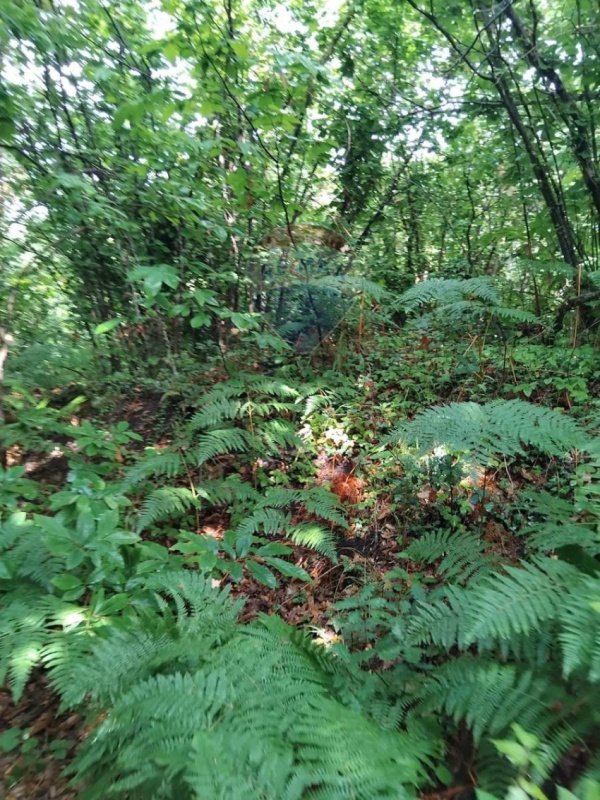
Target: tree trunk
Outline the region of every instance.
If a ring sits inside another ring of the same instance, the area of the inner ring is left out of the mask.
[[[587,124],[577,105],[575,99],[570,93],[548,55],[541,55],[538,49],[535,34],[530,33],[514,9],[510,3],[505,11],[510,20],[517,40],[520,44],[524,56],[547,87],[559,115],[568,130],[572,153],[578,164],[585,185],[589,193],[596,212],[600,218],[600,182],[594,157]],[[537,26],[538,17],[534,4],[530,3],[535,24],[533,31]]]

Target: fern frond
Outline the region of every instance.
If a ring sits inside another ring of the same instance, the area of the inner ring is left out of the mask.
[[[254,375],[247,379],[247,385],[250,390],[269,396],[284,399],[301,399],[301,394],[297,387],[292,386],[289,382],[260,375]]]
[[[295,503],[301,501],[305,490],[298,490],[285,487],[276,486],[268,489],[265,493],[259,505],[263,507],[267,506],[275,508],[289,508]]]
[[[436,709],[447,714],[457,723],[463,720],[468,724],[477,743],[485,735],[496,735],[507,730],[512,722],[518,722],[527,730],[539,729],[540,724],[552,718],[552,711],[548,707],[552,694],[551,687],[543,677],[529,670],[519,670],[516,666],[489,662],[469,655],[465,655],[434,670],[429,679],[417,693],[420,697],[419,714]]]
[[[199,502],[196,494],[189,489],[180,487],[164,487],[153,491],[144,499],[137,523],[137,529],[138,533],[144,530],[153,523],[171,516],[180,516]]]
[[[563,656],[563,673],[567,677],[577,670],[583,671],[591,682],[600,682],[600,577],[588,577],[576,585],[561,605],[560,610],[561,631],[559,635]]]
[[[86,618],[85,610],[40,591],[38,587],[21,584],[11,592],[4,594],[2,613],[0,617],[0,684],[7,678],[15,701],[20,698],[33,669],[43,663],[66,672],[65,682],[70,678],[73,659],[65,657],[61,663],[58,653],[72,653],[76,641],[81,642],[95,636],[95,624],[78,625]],[[82,643],[80,651],[84,649]]]
[[[528,549],[532,552],[543,552],[547,553],[564,547],[575,546],[582,549],[586,553],[593,557],[600,555],[600,531],[590,524],[570,520],[566,521],[554,520],[541,523],[534,524],[524,530],[523,534],[527,536]]]
[[[239,475],[235,474],[222,479],[208,480],[202,482],[196,489],[197,495],[208,503],[215,506],[224,505],[232,505],[237,502],[248,503],[259,503],[261,499],[260,493],[247,481],[243,481]]]
[[[344,528],[348,528],[348,522],[345,515],[339,498],[327,488],[323,487],[315,487],[303,491],[301,497],[301,501],[308,512],[317,516],[327,521]]]
[[[188,430],[192,433],[202,429],[211,428],[221,424],[227,420],[237,419],[243,404],[238,400],[232,400],[223,398],[217,398],[204,404],[191,418],[188,424]]]
[[[164,476],[172,478],[180,474],[184,470],[185,462],[181,454],[172,450],[165,450],[160,452],[148,453],[134,465],[127,470],[125,476],[125,483],[128,485],[134,485],[153,476]]]
[[[516,768],[506,757],[499,753],[497,748],[491,739],[484,738],[478,745],[475,757],[475,764],[478,786],[476,793],[477,800],[498,800],[506,797],[510,787],[514,784],[517,774]]]
[[[408,620],[407,631],[409,642],[419,645],[431,642],[439,645],[448,651],[465,638],[464,626],[465,618],[463,609],[468,606],[468,601],[465,597],[467,591],[459,587],[449,587],[441,598],[417,603],[413,612]]]
[[[302,523],[290,528],[288,532],[289,538],[298,545],[303,546],[327,556],[333,563],[337,563],[336,542],[333,533],[322,526],[315,523]]]
[[[4,597],[0,628],[0,684],[3,684],[7,677],[15,702],[19,699],[34,667],[39,663],[47,640],[47,631],[46,626],[48,611],[45,597],[32,587],[29,591],[24,586],[22,589]]]
[[[250,797],[276,797],[285,800],[300,800],[304,797],[376,799],[413,797],[412,786],[424,779],[421,764],[432,748],[423,738],[382,728],[355,708],[348,708],[335,696],[332,677],[341,665],[280,620],[265,618],[249,626],[236,626],[220,644],[186,628],[182,637],[166,637],[162,625],[149,619],[144,641],[139,632],[112,631],[81,666],[93,669],[88,680],[101,706],[109,713],[83,745],[74,766],[75,779],[86,782],[91,799],[126,793],[132,799],[161,795],[191,800],[198,796],[241,800]],[[210,601],[219,607],[224,601],[216,596]]]
[[[258,445],[258,440],[245,430],[233,428],[210,431],[199,436],[199,444],[193,454],[195,464],[199,466],[216,457],[231,453],[245,453],[252,449],[256,449]]]
[[[492,311],[493,315],[503,321],[509,323],[519,323],[524,324],[531,323],[536,324],[541,322],[540,318],[533,313],[517,308],[502,306],[497,306]]]
[[[268,453],[277,453],[286,448],[299,448],[303,447],[304,443],[301,438],[297,435],[295,426],[284,420],[271,420],[264,423],[261,427],[260,436],[265,444]]]
[[[261,531],[266,535],[275,535],[285,530],[289,523],[289,515],[281,512],[280,510],[272,508],[258,508],[254,512],[239,523],[236,527],[236,535],[239,537],[250,537]]]
[[[256,418],[257,417],[266,417],[276,414],[280,416],[293,414],[298,412],[297,402],[285,402],[278,400],[269,399],[265,401],[248,400],[241,405],[241,411],[244,416]]]
[[[580,573],[568,563],[549,558],[539,557],[531,563],[522,563],[520,567],[506,566],[503,573],[484,574],[480,580],[466,588],[450,585],[440,598],[418,603],[408,623],[409,637],[417,643],[432,642],[448,648],[457,645],[465,651],[475,644],[482,652],[504,642],[517,647],[521,637],[538,630],[555,619],[571,584],[577,581]]]
[[[420,413],[411,422],[400,424],[390,436],[388,441],[402,441],[406,444],[416,446],[421,453],[431,452],[436,446],[443,446],[452,452],[467,452],[477,463],[486,463],[495,455],[512,456],[523,453],[523,446],[531,446],[552,455],[561,456],[574,449],[585,449],[592,441],[574,420],[559,412],[517,399],[507,401],[499,400],[482,405],[473,402],[453,403],[428,409]]]
[[[529,517],[540,516],[545,520],[530,523],[521,533],[527,540],[528,547],[531,551],[548,552],[563,547],[576,546],[592,557],[600,555],[600,531],[593,518],[588,521],[581,519],[572,501],[554,496],[548,492],[528,492],[523,495],[523,506]]]
[[[437,569],[438,574],[442,575],[449,581],[456,581],[461,584],[471,581],[482,573],[490,571],[494,563],[494,559],[484,553],[485,543],[480,537],[473,533],[467,532],[456,532],[447,530],[429,531],[419,538],[412,541],[402,555],[415,561],[430,564],[440,560]]]
[[[500,304],[500,297],[491,279],[484,276],[479,276],[461,281],[462,285],[461,290],[463,294],[482,300],[493,306]]]
[[[312,279],[310,285],[337,290],[342,293],[349,293],[359,295],[365,295],[372,298],[378,302],[385,300],[389,295],[388,291],[382,286],[362,276],[346,275],[331,275]],[[305,281],[301,285],[306,286]]]
[[[480,277],[466,280],[456,279],[431,278],[416,284],[403,293],[398,302],[409,311],[425,306],[438,303],[444,307],[474,298],[485,302],[492,306],[500,305],[500,298],[489,278]]]
[[[481,582],[464,594],[464,601],[470,605],[465,611],[466,622],[462,646],[467,647],[475,643],[485,646],[488,640],[509,639],[516,634],[529,633],[555,617],[557,609],[562,601],[569,583],[577,579],[578,571],[567,563],[549,558],[538,557],[531,563],[522,563],[521,567],[506,566],[504,574],[495,574],[484,577]]]

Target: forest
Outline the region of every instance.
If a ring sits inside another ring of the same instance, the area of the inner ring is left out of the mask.
[[[13,800],[600,800],[600,4],[590,0],[0,0],[0,798]]]

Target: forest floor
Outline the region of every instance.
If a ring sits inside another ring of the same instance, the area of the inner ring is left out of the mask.
[[[359,364],[355,382],[348,377],[343,403],[331,412],[332,418],[347,426],[368,455],[357,470],[318,445],[308,458],[306,473],[314,484],[327,484],[342,502],[349,526],[346,532],[336,531],[339,560],[334,564],[326,557],[281,537],[280,541],[293,550],[288,559],[309,574],[310,582],[290,577],[271,589],[246,570],[238,584],[225,577],[221,583],[230,585],[232,595],[244,599],[242,622],[263,614],[278,614],[290,624],[308,628],[319,642],[330,644],[338,635],[332,608],[369,582],[378,580],[399,566],[399,554],[425,530],[444,528],[444,518],[461,511],[463,521],[484,542],[484,551],[504,563],[517,563],[522,556],[523,542],[509,516],[522,487],[543,488],[551,472],[549,462],[524,457],[509,466],[501,461],[468,484],[455,485],[449,495],[427,481],[408,491],[410,503],[397,502],[393,494],[401,474],[380,460],[377,447],[391,420],[413,417],[422,407],[455,401],[495,399],[504,395],[509,376],[482,361],[478,373],[450,381],[451,367],[444,349],[399,347],[393,341],[372,368],[373,379],[363,381],[363,364]],[[93,731],[93,719],[60,710],[58,698],[41,669],[34,671],[20,700],[14,705],[8,690],[0,689],[0,800],[70,800],[78,796],[65,775],[79,745]],[[102,398],[101,405],[86,404],[78,409],[78,425],[89,418],[96,425],[126,423],[139,437],[128,449],[134,461],[145,447],[168,448],[176,421],[161,391],[141,388],[126,396]],[[10,465],[24,464],[28,477],[38,482],[46,495],[60,490],[67,480],[67,458],[14,451]],[[197,533],[220,539],[230,523],[226,510],[215,512],[213,507],[197,519]],[[549,406],[571,405],[567,391],[543,384],[530,399]],[[292,474],[293,453],[282,452],[267,468],[267,476]],[[177,542],[161,524],[150,533],[141,534],[167,547]],[[422,795],[427,800],[447,800],[458,787]],[[192,385],[193,391],[200,394],[227,376],[211,374],[207,386]],[[432,586],[439,580],[436,563],[421,571]],[[239,469],[234,456],[224,455],[222,466],[234,472]],[[130,465],[128,453],[117,459],[117,470]],[[404,558],[401,563],[410,583],[411,563]],[[518,378],[513,375],[514,384],[528,376],[526,368]],[[239,468],[241,478],[247,481],[250,475]],[[519,396],[509,385],[509,396]],[[304,517],[292,522],[311,521]]]
[[[334,564],[327,558],[287,540],[280,540],[294,550],[293,562],[308,572],[312,580],[307,584],[295,578],[282,582],[275,588],[269,588],[246,573],[239,583],[231,583],[232,596],[244,598],[244,607],[241,618],[245,622],[261,614],[280,614],[289,624],[307,626],[321,643],[331,643],[337,636],[331,617],[331,610],[334,604],[354,593],[357,588],[356,574],[377,580],[397,565],[397,555],[405,542],[399,541],[397,520],[388,514],[384,501],[377,515],[374,534],[367,542],[349,537],[340,550],[340,563]],[[42,670],[35,670],[19,702],[14,705],[8,690],[0,690],[0,800],[42,800],[48,798],[71,800],[78,796],[64,774],[78,746],[94,728],[81,715],[60,711],[58,699]],[[146,396],[138,395],[109,417],[112,423],[124,420],[148,442],[152,440],[158,406],[157,397],[151,394]],[[351,519],[359,519],[359,503],[365,482],[346,475],[335,486],[335,465],[322,455],[316,460],[317,480],[330,483],[345,505]],[[27,460],[31,475],[55,492],[65,480],[66,474],[61,460],[38,461],[34,454],[20,455],[20,461]],[[519,543],[502,525],[488,519],[482,531],[490,552],[517,560]],[[227,517],[212,513],[200,520],[200,531],[218,538],[227,526]],[[432,490],[420,493],[420,501],[424,507],[436,500]],[[427,800],[436,800],[438,794],[426,794]],[[20,735],[27,731],[24,746]],[[17,733],[21,744],[17,749]]]
[[[0,688],[0,800],[74,800],[77,796],[64,773],[79,744],[90,734],[91,726],[79,715],[59,710],[59,700],[42,670],[35,670],[20,700],[15,705],[8,690]],[[328,614],[333,604],[355,590],[355,584],[349,580],[348,564],[378,577],[396,565],[395,555],[399,548],[393,526],[385,524],[375,546],[365,553],[349,545],[344,554],[345,564],[332,565],[328,559],[285,539],[286,544],[294,549],[295,556],[292,560],[307,571],[313,580],[309,585],[295,579],[282,583],[272,590],[246,574],[240,583],[231,585],[233,595],[245,600],[241,619],[246,622],[261,613],[277,613],[290,624],[309,626],[315,633],[317,639],[328,643],[336,634]],[[65,478],[59,473],[49,473],[47,467],[37,465],[37,470],[55,489]],[[203,530],[216,534],[224,522],[213,514],[202,521]],[[141,405],[136,401],[135,426],[140,431],[151,418],[151,413],[144,406],[144,414],[140,417]],[[27,732],[27,745],[13,750],[11,732]]]

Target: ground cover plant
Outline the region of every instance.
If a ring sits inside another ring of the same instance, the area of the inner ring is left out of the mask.
[[[588,0],[453,3],[374,0],[299,3],[268,0],[126,0],[8,0],[0,8],[0,774],[2,797],[243,800],[375,799],[586,800],[600,799],[600,303],[597,99],[600,76],[598,7]]]

